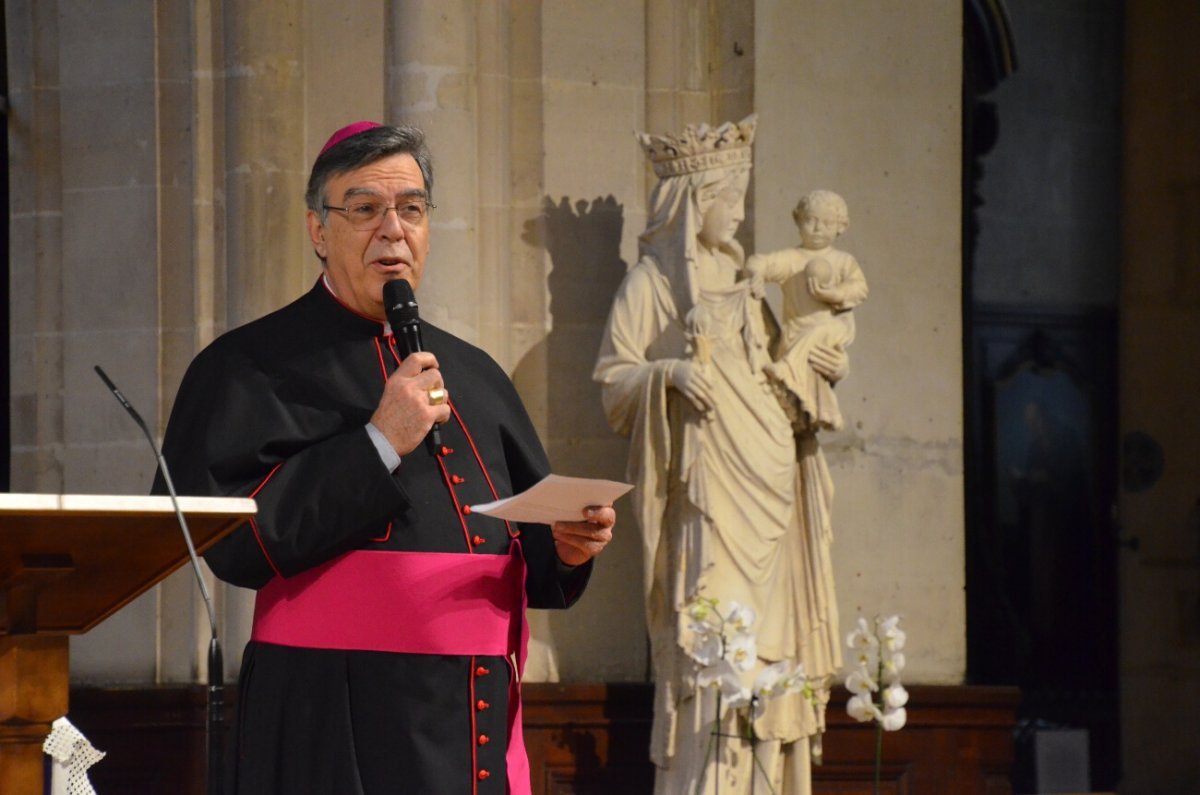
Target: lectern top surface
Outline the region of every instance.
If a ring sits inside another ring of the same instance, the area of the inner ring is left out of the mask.
[[[187,549],[169,496],[0,494],[0,635],[16,633],[71,634],[85,632],[154,585],[188,560]],[[184,497],[178,499],[197,551],[202,552],[256,513],[253,499]]]

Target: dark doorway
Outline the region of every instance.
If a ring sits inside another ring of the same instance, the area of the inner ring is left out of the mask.
[[[967,538],[968,679],[975,684],[1019,684],[1023,697],[1014,793],[1037,791],[1031,748],[1039,731],[1087,729],[1091,790],[1113,790],[1121,774],[1118,711],[1117,544],[1112,515],[1117,493],[1117,314],[1120,145],[1119,126],[1121,6],[1117,0],[1068,7],[1029,0],[966,0],[964,7],[964,381]]]
[[[9,173],[8,137],[6,133],[0,152],[0,233],[0,350],[4,351],[0,359],[0,401],[4,408],[0,424],[0,450],[4,451],[0,464],[0,491],[9,491],[11,484],[11,416],[10,405],[11,387],[10,383],[9,290]],[[6,122],[8,115],[7,48],[6,11],[5,4],[0,0],[0,103]]]

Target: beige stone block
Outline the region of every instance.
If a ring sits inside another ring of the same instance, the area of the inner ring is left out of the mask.
[[[263,162],[236,172],[227,176],[229,260],[227,265],[228,281],[228,317],[231,325],[240,325],[288,303],[311,287],[319,266],[313,257],[304,224],[304,177],[298,172],[272,170]]]
[[[607,438],[610,434],[601,403],[599,391],[591,380],[596,353],[599,349],[602,329],[600,323],[580,324],[557,321],[547,337],[548,400],[549,404],[547,433],[550,441]]]
[[[64,195],[62,290],[63,304],[63,329],[69,331],[118,328],[134,323],[149,328],[157,322],[157,302],[156,285],[157,253],[153,235],[145,232],[156,227],[156,212],[153,189],[147,186],[101,191],[71,191]]]
[[[611,196],[569,206],[561,202],[548,217],[546,238],[552,264],[548,279],[551,312],[555,329],[568,325],[602,326],[607,317],[612,298],[627,270],[621,256],[624,221],[619,203]]]
[[[510,168],[510,194],[512,203],[527,207],[540,204],[544,190],[543,89],[541,81],[513,80],[509,86],[510,117],[512,127],[509,146]]]
[[[8,254],[9,284],[9,326],[13,333],[32,333],[37,327],[37,279],[39,268],[38,255],[38,239],[39,221],[31,214],[19,216],[14,215],[9,217],[9,250]]]
[[[306,116],[305,163],[311,165],[328,137],[343,126],[357,120],[384,121],[383,99],[386,81],[385,57],[384,53],[386,10],[385,5],[369,0],[350,0],[333,4],[322,0],[306,0],[303,11],[305,22],[303,29],[305,42],[304,85]],[[327,101],[336,96],[337,102]]]
[[[510,9],[509,51],[509,73],[514,81],[541,81],[543,74],[543,42],[542,3],[515,3]]]
[[[755,44],[755,4],[737,0],[717,0],[710,19],[711,33],[713,40],[715,115],[722,119],[741,119],[753,111],[753,85],[756,59]]]
[[[646,4],[646,39],[652,43],[646,54],[646,86],[648,90],[661,91],[696,90],[706,88],[709,76],[710,25],[708,0],[652,0]],[[673,123],[670,129],[701,120],[693,118],[684,120],[682,125]]]
[[[865,426],[864,435],[906,436],[922,443],[962,437],[961,412],[956,410],[953,396],[961,384],[961,336],[958,322],[947,323],[945,327],[933,327],[921,314],[921,306],[908,306],[905,311],[886,312],[892,306],[875,306],[871,303],[885,298],[879,293],[875,294],[857,311],[858,338],[849,351],[851,362],[850,375],[838,386],[848,427]],[[920,379],[895,378],[895,372],[922,372]],[[901,337],[892,332],[895,328],[911,330]]]
[[[473,0],[411,0],[401,4],[394,4],[386,11],[391,15],[390,28],[393,36],[387,44],[393,68],[410,64],[463,67],[473,63],[477,32],[478,13]]]
[[[537,325],[515,324],[509,332],[510,348],[516,362],[507,369],[527,411],[543,441],[547,440],[549,407],[549,376],[547,363],[546,328]]]
[[[842,627],[850,626],[857,615],[902,614],[910,639],[922,638],[920,653],[909,652],[909,676],[916,682],[960,683],[965,671],[965,617],[962,520],[961,443],[950,439],[940,446],[916,443],[910,440],[867,437],[856,450],[826,449],[835,486],[832,555]]]
[[[549,325],[547,283],[547,275],[549,267],[545,241],[546,227],[545,215],[540,205],[535,212],[522,208],[510,214],[512,253],[510,259],[510,277],[512,282],[509,313],[514,323],[523,324],[546,330]]]
[[[95,365],[101,366],[152,429],[159,427],[157,395],[158,391],[158,333],[152,324],[112,330],[89,329],[66,335],[63,342],[63,357],[65,388],[64,427],[65,440],[69,445],[126,442],[145,445],[144,436],[93,370]]]
[[[550,632],[558,658],[562,681],[643,681],[646,668],[644,601],[641,594],[642,542],[633,520],[629,497],[616,502],[617,520],[613,540],[597,560],[592,579],[582,599],[568,613],[550,612]],[[553,448],[551,455],[555,472],[621,479],[623,475],[624,450],[622,441],[612,440]]]
[[[463,218],[473,213],[476,205],[475,191],[478,178],[478,163],[477,120],[469,112],[444,110],[401,117],[403,121],[415,124],[425,130],[427,142],[432,154],[435,187],[434,194],[438,208],[434,216],[434,221]]]
[[[544,123],[546,132],[545,151],[545,177],[546,193],[555,198],[565,195],[576,199],[611,195],[623,198],[638,187],[642,176],[642,154],[633,135],[641,118],[641,94],[633,90],[559,82],[545,85]]]
[[[63,490],[70,493],[93,494],[147,494],[151,487],[156,466],[155,458],[143,436],[138,432],[139,440],[117,441],[95,444],[82,444],[70,443],[62,448]]]
[[[105,86],[101,92],[90,86],[64,88],[62,94],[62,167],[64,188],[94,189],[121,186],[153,184],[155,180],[156,144],[153,86],[147,81],[135,84]]]
[[[71,680],[73,684],[97,684],[110,685],[132,683],[147,683],[155,681],[157,591],[153,588],[86,634],[71,636],[70,642]]]
[[[479,227],[478,248],[482,253],[476,275],[479,302],[477,308],[477,319],[482,347],[498,361],[503,364],[509,360],[508,338],[507,331],[510,324],[509,297],[512,284],[509,271],[508,207],[480,206],[477,216]]]
[[[476,20],[475,55],[477,71],[481,79],[485,76],[507,75],[510,52],[511,20],[512,15],[504,3],[482,3],[475,6]]]
[[[158,628],[157,681],[165,683],[189,683],[197,680],[198,663],[202,656],[197,652],[198,633],[208,634],[208,618],[198,591],[198,587],[193,569],[188,564],[166,578],[158,587],[161,608],[158,612]],[[222,644],[228,643],[223,637]],[[222,651],[228,653],[227,647]]]
[[[182,328],[164,328],[159,331],[160,368],[157,374],[159,385],[156,407],[148,407],[148,414],[153,413],[158,422],[157,426],[151,424],[151,432],[162,436],[179,387],[187,367],[202,347],[198,338],[197,330],[193,325]]]
[[[475,344],[481,342],[478,331],[479,302],[478,269],[481,265],[478,259],[474,228],[470,230],[460,227],[441,227],[435,222],[432,237],[431,250],[418,294],[422,318]]]
[[[22,106],[19,97],[26,100],[35,65],[36,38],[32,32],[38,29],[44,38],[54,38],[57,34],[56,26],[46,29],[39,29],[35,23],[36,0],[11,0],[5,4],[6,50],[8,61],[7,73],[10,107],[10,111]]]
[[[40,471],[44,462],[44,452],[35,448],[25,447],[17,447],[14,440],[14,445],[10,453],[10,478],[9,491],[13,493],[61,493],[61,488],[43,488],[41,485],[43,481]],[[25,396],[31,400],[33,396]]]
[[[478,203],[483,207],[505,205],[510,202],[513,164],[510,155],[510,139],[508,84],[506,80],[494,77],[481,77],[481,84],[478,119],[478,161],[480,166],[478,196]]]
[[[10,443],[13,450],[31,448],[37,443],[36,428],[38,407],[36,394],[29,392],[19,392],[14,388],[9,399],[9,417]],[[26,353],[26,346],[13,343],[14,352]],[[18,382],[14,379],[14,385]]]
[[[450,72],[439,76],[434,87],[436,108],[442,110],[474,111],[474,106],[476,81],[476,75],[464,72]]]
[[[646,53],[643,3],[638,0],[616,0],[604,4],[583,0],[567,0],[542,5],[543,72],[549,79],[603,86],[639,87],[643,84]]]
[[[76,1],[58,4],[58,31],[60,46],[71,55],[61,60],[61,79],[63,87],[100,87],[101,94],[118,85],[146,81],[155,72],[155,3],[150,0],[139,0],[112,5]]]
[[[19,139],[25,140],[27,157],[22,161],[17,159],[17,155],[11,155],[10,172],[28,171],[31,175],[25,186],[32,189],[35,208],[42,213],[60,210],[62,206],[61,192],[63,187],[63,141],[60,126],[60,96],[57,89],[36,89],[34,93],[33,122],[31,127]]]

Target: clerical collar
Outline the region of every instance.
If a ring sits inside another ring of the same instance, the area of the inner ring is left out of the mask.
[[[339,298],[328,276],[327,272],[323,271],[321,277],[322,282],[325,288],[338,304],[348,311],[353,312],[362,317],[366,317],[351,309]],[[389,322],[385,321],[380,322],[371,318],[365,318],[382,325],[384,336],[389,336],[393,333]]]

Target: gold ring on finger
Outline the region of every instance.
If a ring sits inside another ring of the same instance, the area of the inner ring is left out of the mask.
[[[431,406],[437,406],[446,402],[447,396],[447,391],[443,388],[433,388],[428,391],[428,401]]]

